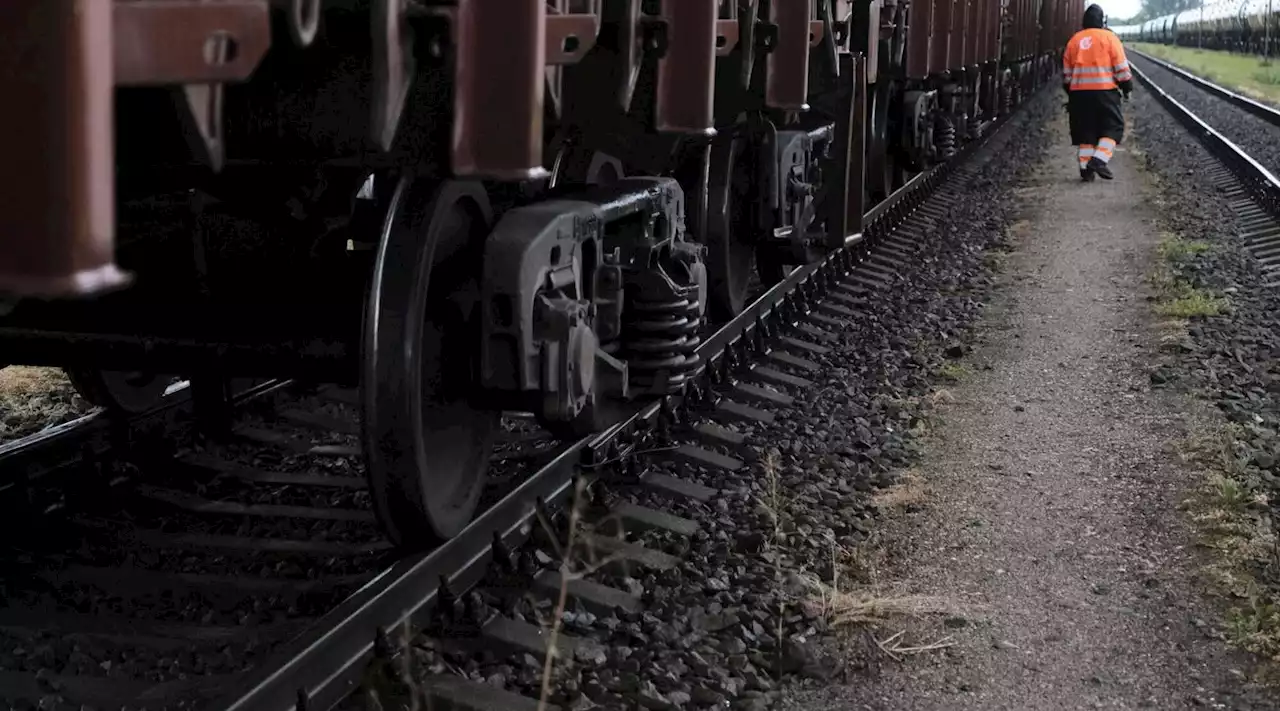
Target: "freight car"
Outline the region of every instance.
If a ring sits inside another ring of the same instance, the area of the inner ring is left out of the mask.
[[[1280,28],[1280,3],[1273,0],[1227,0],[1223,2],[1209,2],[1200,7],[1160,17],[1135,25],[1129,25],[1113,28],[1121,40],[1155,43],[1270,56],[1280,50],[1280,37],[1276,36]]]
[[[4,362],[57,365],[75,370],[180,373],[196,382],[222,382],[229,374],[360,384],[365,467],[377,514],[393,542],[414,548],[457,534],[472,517],[502,410],[532,411],[551,430],[573,437],[607,425],[611,404],[673,392],[702,368],[695,351],[705,329],[743,311],[753,273],[766,285],[860,234],[864,211],[920,171],[948,158],[1053,75],[1057,56],[1083,13],[1080,0],[454,0],[8,0],[0,6],[0,82],[14,111],[3,112],[7,204],[0,211],[0,288],[10,303],[0,322]],[[135,405],[157,395],[152,390],[129,396]]]

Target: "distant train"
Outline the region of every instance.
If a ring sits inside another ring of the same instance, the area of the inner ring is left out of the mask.
[[[1227,0],[1219,2],[1209,2],[1200,7],[1152,19],[1142,23],[1111,28],[1122,40],[1156,43],[1255,54],[1275,54],[1280,47],[1280,0]]]

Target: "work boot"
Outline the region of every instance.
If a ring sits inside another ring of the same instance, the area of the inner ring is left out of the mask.
[[[1095,174],[1093,170],[1087,166],[1080,169],[1080,174],[1082,181],[1087,182],[1091,182],[1094,180]]]
[[[1090,170],[1094,172],[1105,180],[1112,180],[1114,176],[1106,163],[1094,157],[1089,160],[1086,169]]]

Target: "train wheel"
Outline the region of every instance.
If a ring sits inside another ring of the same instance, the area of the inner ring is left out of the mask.
[[[158,405],[172,381],[172,377],[137,371],[108,371],[88,369],[69,369],[65,372],[73,386],[84,399],[93,405],[117,412],[134,414],[143,412]]]
[[[453,537],[471,521],[485,478],[501,413],[475,405],[475,351],[479,343],[479,291],[484,239],[492,224],[488,197],[478,183],[402,178],[390,200],[374,267],[365,316],[362,377],[363,435],[366,468],[375,509],[388,536],[399,546],[417,549]]]
[[[620,160],[608,154],[584,146],[574,145],[559,149],[553,168],[553,179],[556,184],[569,183],[580,183],[588,185],[610,185],[626,176],[626,171]]]
[[[714,142],[711,151],[708,178],[707,213],[705,243],[707,249],[708,307],[710,319],[715,323],[727,322],[742,312],[747,300],[755,258],[755,247],[746,239],[751,228],[751,212],[748,207],[751,176],[747,169],[750,163],[746,156],[747,143],[739,138]]]
[[[868,152],[868,160],[866,176],[866,190],[870,200],[869,204],[874,204],[891,194],[893,187],[893,166],[890,154],[889,131],[889,111],[892,100],[892,94],[890,82],[886,80],[877,82],[870,96],[871,104],[868,108],[869,119]]]

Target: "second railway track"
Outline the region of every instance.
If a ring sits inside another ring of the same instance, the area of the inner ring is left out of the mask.
[[[1201,142],[1216,160],[1215,164],[1205,166],[1229,208],[1236,213],[1243,231],[1241,237],[1258,262],[1265,276],[1265,285],[1270,288],[1280,287],[1280,179],[1277,175],[1280,157],[1280,112],[1229,91],[1171,65],[1139,53],[1134,74],[1146,89],[1154,92],[1161,104]],[[1198,95],[1185,93],[1188,86],[1209,102],[1220,102],[1228,109],[1216,108],[1212,118],[1188,105]],[[1242,128],[1241,118],[1253,128]],[[1182,87],[1170,85],[1182,82]]]
[[[12,536],[0,623],[0,689],[12,707],[91,708],[325,709],[359,700],[354,691],[373,692],[387,709],[413,696],[449,708],[537,709],[550,617],[569,611],[555,645],[563,655],[589,663],[610,652],[573,631],[572,616],[614,617],[643,635],[679,635],[653,615],[666,603],[651,598],[649,583],[665,576],[698,574],[682,564],[681,552],[715,543],[700,536],[694,510],[721,505],[719,484],[744,474],[751,444],[782,410],[801,400],[828,353],[826,341],[865,305],[868,293],[893,287],[905,265],[946,226],[969,181],[1014,132],[991,127],[995,139],[975,146],[967,158],[918,177],[867,215],[865,238],[820,263],[794,271],[698,348],[707,369],[678,396],[651,403],[611,430],[573,443],[558,443],[520,417],[506,417],[505,440],[493,456],[504,463],[488,487],[483,511],[461,535],[431,552],[399,557],[378,534],[360,472],[353,393],[341,390],[280,394],[267,414],[241,416],[233,440],[138,452],[156,441],[117,439],[92,481],[77,480],[77,493]],[[650,679],[615,679],[602,694],[628,693],[655,708],[707,707],[759,698],[769,682],[725,676],[718,688],[658,689]],[[410,685],[396,671],[403,662],[428,675]],[[489,684],[478,659],[505,669]],[[717,578],[704,583],[711,595],[735,583]],[[732,619],[728,625],[760,626],[750,619]]]
[[[1143,71],[1143,84],[1159,86],[1164,95],[1175,101],[1182,109],[1171,109],[1176,117],[1183,110],[1192,113],[1264,169],[1274,175],[1280,175],[1280,110],[1274,107],[1229,89],[1172,64],[1134,49],[1134,63]],[[1201,129],[1196,125],[1192,130],[1198,133]]]

